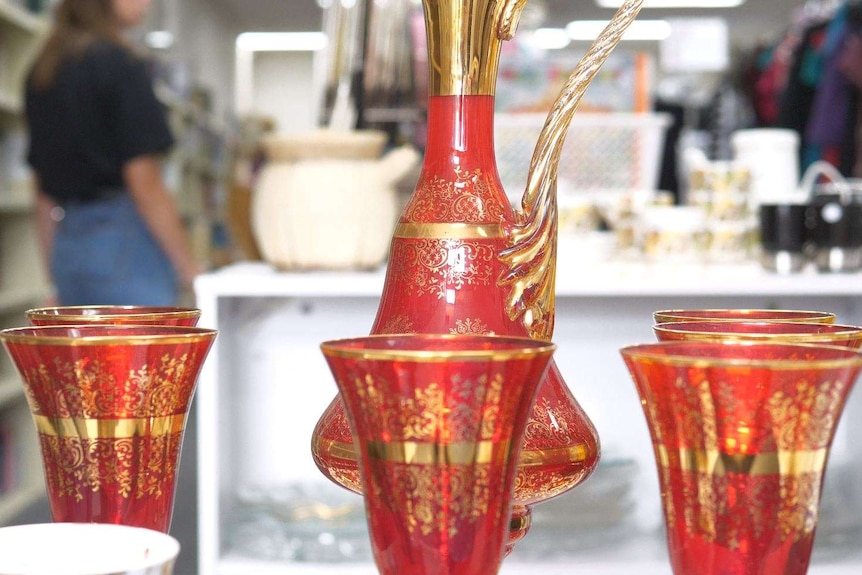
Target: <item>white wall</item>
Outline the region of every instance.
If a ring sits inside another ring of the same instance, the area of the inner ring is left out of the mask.
[[[259,52],[254,55],[253,89],[253,108],[256,113],[268,115],[276,119],[276,131],[280,133],[288,133],[308,130],[316,127],[319,107],[314,91],[313,72],[313,52]]]
[[[223,9],[219,10],[208,0],[167,0],[175,20],[171,25],[176,26],[174,32],[176,43],[173,52],[176,57],[187,61],[192,65],[195,77],[200,83],[212,90],[213,96],[213,110],[217,115],[233,109],[234,45],[236,36],[244,30],[239,28],[231,14]]]

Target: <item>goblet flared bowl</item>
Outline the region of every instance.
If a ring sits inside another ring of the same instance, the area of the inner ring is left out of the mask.
[[[760,575],[766,573],[806,575],[817,525],[820,493],[833,436],[848,395],[862,367],[862,353],[845,347],[807,344],[676,341],[626,347],[620,350],[638,391],[651,436],[659,477],[670,558],[675,575]]]
[[[553,344],[532,339],[494,336],[401,335],[368,337],[326,342],[321,347],[339,388],[359,458],[359,472],[375,560],[382,575],[411,572],[456,575],[493,575],[500,567],[506,543],[519,450],[536,393],[554,349]]]
[[[80,325],[76,326],[41,326],[2,330],[0,338],[20,375],[39,438],[50,507],[54,521],[111,523],[142,527],[167,532],[170,525],[183,433],[197,378],[217,332],[211,329],[171,326]]]

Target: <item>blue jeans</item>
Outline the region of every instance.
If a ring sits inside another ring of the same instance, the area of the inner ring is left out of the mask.
[[[71,203],[64,206],[65,214],[57,226],[50,266],[60,305],[176,305],[178,301],[178,284],[176,275],[167,257],[147,228],[127,193],[122,193],[111,199],[89,203]]]

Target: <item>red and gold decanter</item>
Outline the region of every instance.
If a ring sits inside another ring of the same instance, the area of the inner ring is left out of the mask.
[[[429,55],[428,138],[423,168],[416,188],[399,221],[391,245],[385,284],[372,334],[421,333],[515,335],[550,340],[553,332],[557,227],[556,180],[560,151],[574,111],[593,77],[639,10],[643,0],[627,0],[578,66],[553,107],[536,149],[520,211],[512,208],[498,177],[494,148],[494,96],[501,42],[512,37],[526,0],[423,0]],[[530,528],[530,506],[563,493],[584,481],[597,466],[600,450],[597,432],[553,364],[537,395],[520,455],[508,549]],[[313,432],[312,451],[316,463],[325,476],[350,490],[361,492],[356,454],[341,398],[335,397]]]

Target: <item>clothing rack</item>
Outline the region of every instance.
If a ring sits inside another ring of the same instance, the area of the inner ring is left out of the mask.
[[[795,13],[785,34],[762,53],[768,56],[768,62],[757,61],[751,96],[757,114],[759,127],[789,128],[799,133],[802,144],[800,151],[800,165],[803,170],[816,161],[825,161],[836,167],[846,176],[862,177],[862,163],[857,158],[862,147],[858,135],[862,133],[862,111],[859,94],[862,87],[862,58],[858,57],[858,42],[862,37],[862,0],[809,0]]]

